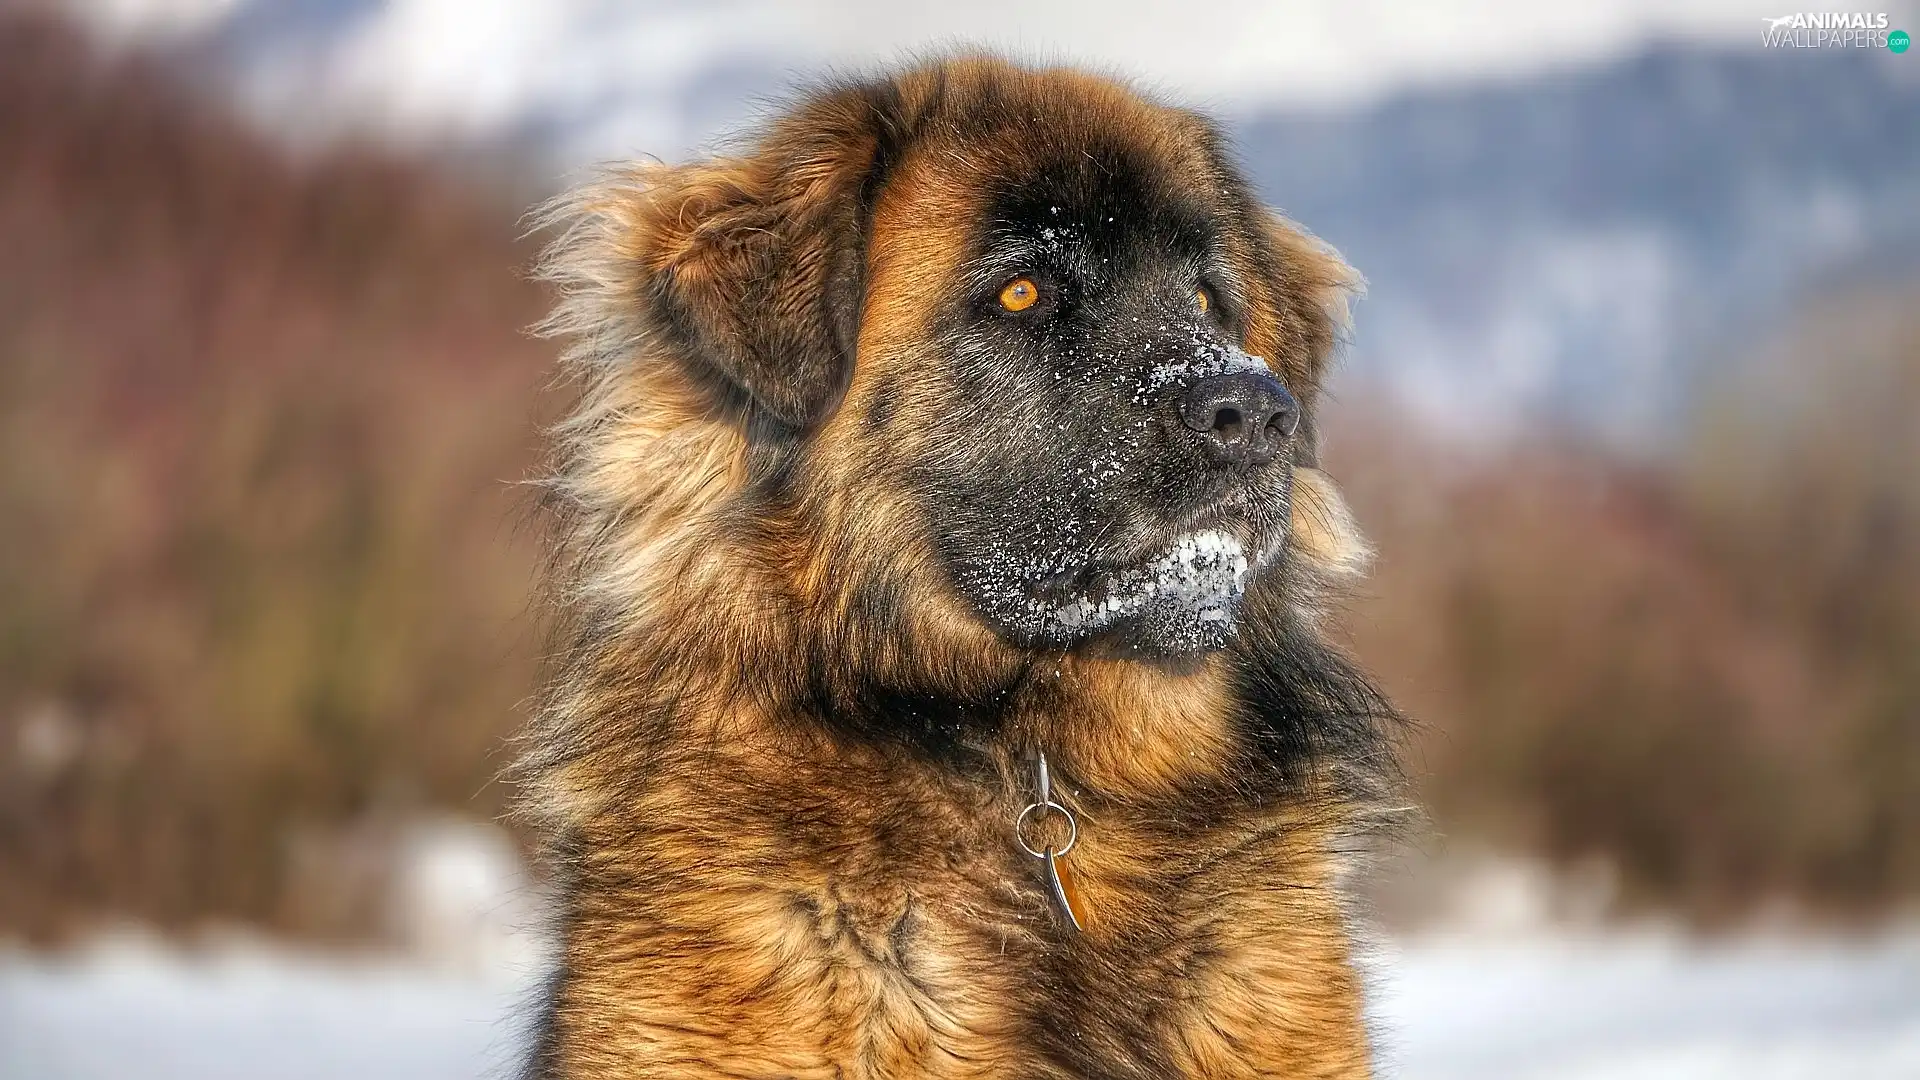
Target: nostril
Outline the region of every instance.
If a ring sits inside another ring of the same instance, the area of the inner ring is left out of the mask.
[[[1268,421],[1265,428],[1267,434],[1276,440],[1284,440],[1291,437],[1297,429],[1300,417],[1299,408],[1288,405],[1278,409]]]
[[[1217,409],[1213,421],[1213,430],[1222,435],[1231,437],[1241,435],[1243,425],[1243,415],[1238,409],[1230,407]]]

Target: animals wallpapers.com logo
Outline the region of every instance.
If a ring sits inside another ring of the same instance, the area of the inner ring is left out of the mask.
[[[1775,17],[1764,17],[1763,44],[1767,47],[1821,48],[1830,47],[1885,48],[1894,53],[1903,53],[1910,47],[1910,36],[1905,30],[1891,30],[1887,13],[1804,12]]]

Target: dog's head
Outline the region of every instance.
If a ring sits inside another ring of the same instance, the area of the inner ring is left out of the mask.
[[[740,157],[625,173],[562,204],[574,228],[556,247],[556,275],[569,293],[554,327],[579,334],[600,388],[573,427],[576,441],[599,440],[571,482],[606,504],[607,521],[651,519],[643,549],[669,524],[699,523],[700,543],[749,543],[806,595],[888,611],[901,634],[942,631],[1011,650],[1082,648],[1184,655],[1233,640],[1246,596],[1289,564],[1334,571],[1359,550],[1336,494],[1315,469],[1315,402],[1354,278],[1335,254],[1262,207],[1207,120],[1081,73],[967,58],[823,91],[801,103]]]

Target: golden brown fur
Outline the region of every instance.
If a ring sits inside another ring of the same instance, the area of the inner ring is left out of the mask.
[[[525,804],[552,836],[564,952],[533,1073],[553,1077],[1355,1077],[1369,1065],[1339,866],[1384,772],[1378,727],[1387,710],[1311,626],[1324,587],[1356,570],[1365,552],[1335,489],[1304,453],[1294,473],[1286,569],[1235,648],[1153,662],[1086,649],[1039,649],[1010,642],[977,617],[939,569],[927,516],[901,478],[909,464],[940,452],[958,410],[954,389],[931,377],[937,311],[968,258],[962,226],[982,213],[987,174],[1030,152],[1019,126],[983,134],[964,123],[969,109],[1034,109],[1050,125],[1126,132],[1136,151],[1203,185],[1217,171],[1205,122],[1087,75],[967,59],[816,94],[737,159],[620,168],[554,204],[547,273],[561,297],[547,330],[565,338],[581,401],[556,436],[554,597],[560,616],[558,674],[524,745]],[[1330,251],[1265,212],[1231,236],[1245,307],[1244,340],[1306,399],[1318,385],[1354,278]],[[1085,934],[1065,930],[1009,830],[1031,793],[1029,751],[1045,749],[1081,825],[1075,861],[1093,917]],[[855,311],[825,311],[818,297],[851,281]],[[850,229],[864,240],[850,255],[829,239]]]

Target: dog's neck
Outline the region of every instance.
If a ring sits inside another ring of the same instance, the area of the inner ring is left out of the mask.
[[[1296,789],[1318,768],[1360,755],[1369,757],[1384,704],[1307,626],[1249,628],[1230,647],[1179,659],[1143,660],[1087,655],[1079,652],[1013,653],[944,687],[930,681],[926,668],[901,662],[942,652],[937,643],[918,650],[910,640],[878,657],[866,642],[825,619],[793,617],[792,587],[711,550],[684,568],[650,612],[627,616],[627,632],[615,637],[587,633],[561,687],[572,692],[549,714],[564,725],[567,738],[543,740],[613,764],[610,774],[631,779],[645,774],[644,748],[669,738],[719,741],[744,737],[785,741],[788,753],[837,755],[852,746],[876,755],[927,758],[984,781],[1017,785],[1034,753],[1044,751],[1073,790],[1106,801],[1158,806],[1166,812],[1233,799],[1267,800],[1283,790],[1256,790],[1250,779]],[[758,626],[759,639],[742,640],[742,624]],[[1288,618],[1276,605],[1268,619]]]

